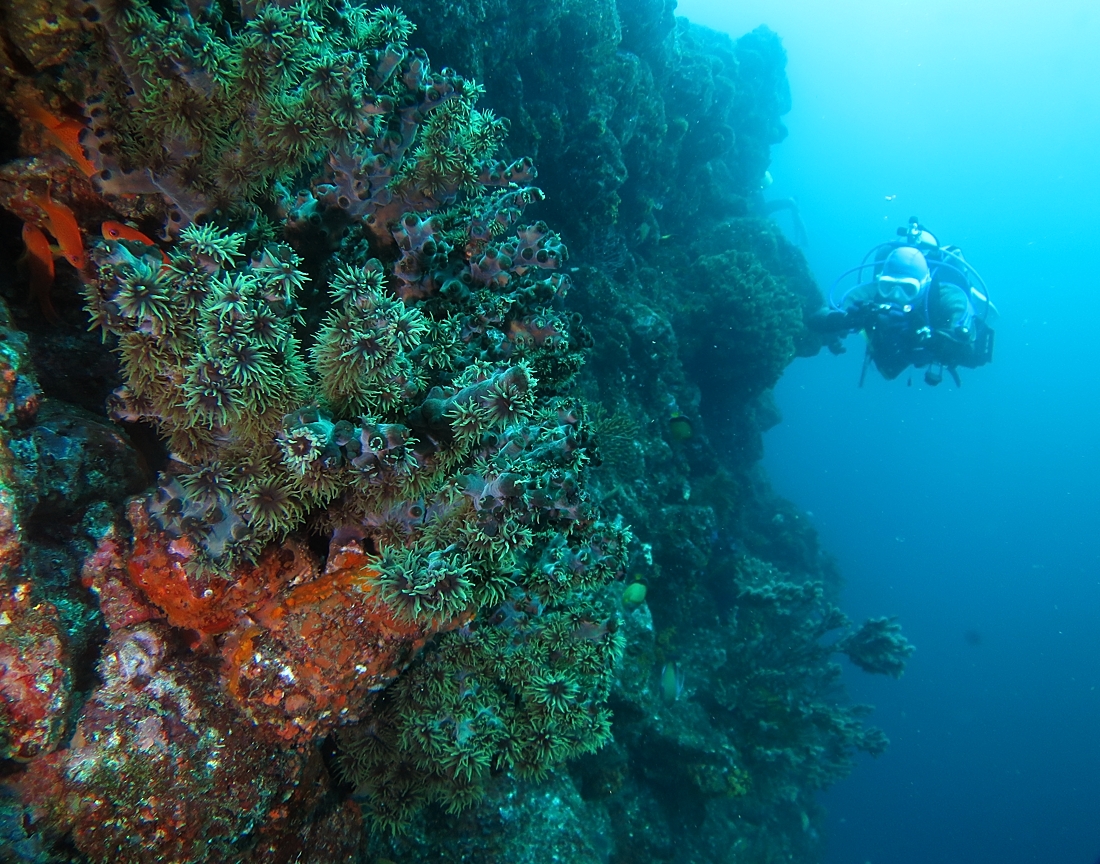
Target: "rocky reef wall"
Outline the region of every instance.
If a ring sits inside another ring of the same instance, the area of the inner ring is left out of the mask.
[[[37,0],[0,9],[0,217],[1,373],[0,522],[0,853],[21,861],[813,861],[821,849],[815,794],[886,743],[840,691],[838,654],[873,672],[900,675],[909,648],[893,620],[875,618],[856,629],[835,606],[839,577],[804,516],[773,494],[759,468],[762,432],[778,417],[769,392],[790,360],[820,347],[803,323],[821,300],[802,255],[767,217],[762,182],[789,103],[781,41],[764,27],[736,41],[673,18],[673,2],[404,2],[397,8],[308,0],[296,4]]]

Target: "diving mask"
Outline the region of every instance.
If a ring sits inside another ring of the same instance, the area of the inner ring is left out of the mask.
[[[904,306],[912,305],[921,292],[924,283],[916,278],[902,277],[881,276],[878,278],[877,291],[878,297],[884,301]]]

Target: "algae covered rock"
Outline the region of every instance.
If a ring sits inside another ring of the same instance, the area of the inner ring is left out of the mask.
[[[55,608],[49,603],[32,604],[30,584],[3,584],[0,596],[0,751],[0,758],[26,762],[54,751],[63,741],[73,697],[68,640]]]
[[[680,323],[686,364],[707,391],[740,401],[751,398],[772,387],[795,355],[795,339],[802,328],[802,312],[797,300],[751,253],[731,251],[720,254],[700,257],[693,268],[694,289]]]

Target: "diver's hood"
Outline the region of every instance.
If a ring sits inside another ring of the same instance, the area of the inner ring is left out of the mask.
[[[830,309],[843,312],[849,311],[851,298],[858,296],[866,298],[866,292],[873,286],[880,302],[904,307],[916,305],[923,292],[926,296],[934,272],[937,280],[956,284],[966,292],[972,316],[986,324],[997,317],[997,311],[991,302],[984,281],[974,267],[968,263],[957,246],[940,246],[936,237],[921,227],[914,216],[908,228],[898,228],[897,233],[902,239],[877,245],[868,252],[860,264],[845,271],[833,283],[828,293]],[[838,294],[838,287],[855,273],[856,284]],[[864,281],[867,268],[873,268],[869,281]]]
[[[919,284],[927,282],[930,278],[930,269],[925,257],[917,248],[910,246],[902,246],[891,251],[883,262],[880,277],[896,280],[914,280]]]

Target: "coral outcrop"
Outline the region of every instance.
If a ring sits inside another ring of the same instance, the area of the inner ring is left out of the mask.
[[[858,631],[834,611],[839,576],[805,515],[773,494],[758,467],[764,431],[779,420],[769,389],[792,358],[814,354],[822,344],[803,324],[821,298],[803,255],[768,217],[763,187],[770,146],[787,135],[780,118],[790,106],[780,39],[764,27],[736,41],[676,19],[668,2],[557,4],[532,17],[509,3],[458,4],[462,15],[444,16],[437,0],[405,6],[446,61],[476,70],[487,85],[486,102],[514,120],[511,139],[537,158],[546,203],[578,269],[571,300],[584,315],[594,347],[577,383],[598,409],[601,463],[591,484],[609,512],[622,514],[639,538],[627,573],[646,585],[645,604],[622,609],[625,657],[612,694],[614,743],[572,765],[571,775],[586,801],[574,811],[605,833],[609,813],[615,857],[680,861],[815,860],[822,847],[814,793],[848,771],[855,751],[878,751],[884,739],[865,724],[867,715],[838,699],[836,658]],[[706,700],[720,681],[727,692],[754,692],[761,708],[788,715],[770,739],[737,713],[772,722],[748,703],[726,712]],[[758,610],[738,587],[743,569],[784,588]],[[427,857],[442,848],[446,823],[427,820],[418,853]],[[623,417],[634,430],[629,446],[617,440]],[[754,620],[752,638],[733,619]],[[490,33],[489,46],[463,34]],[[798,621],[797,640],[784,626]],[[805,712],[814,723],[793,722]]]
[[[56,80],[29,73],[24,56],[3,58],[12,89],[8,109],[24,120],[26,157],[6,166],[3,204],[32,227],[50,232],[80,277],[87,317],[118,356],[122,382],[110,396],[110,415],[139,437],[154,429],[165,449],[145,448],[160,469],[156,489],[102,523],[79,584],[93,593],[109,634],[67,748],[50,759],[56,783],[25,775],[24,788],[47,826],[95,860],[219,860],[231,846],[258,850],[326,734],[356,720],[384,727],[395,752],[372,755],[352,731],[342,738],[341,775],[360,786],[374,821],[400,830],[423,801],[439,797],[455,810],[474,802],[490,767],[538,776],[568,756],[593,750],[608,739],[610,676],[621,650],[615,618],[592,593],[623,571],[629,531],[602,516],[585,492],[592,444],[583,404],[565,396],[587,335],[564,311],[566,247],[545,222],[522,222],[525,206],[541,199],[530,160],[496,161],[505,123],[473,106],[480,89],[449,70],[433,71],[424,52],[406,45],[412,26],[399,11],[320,3],[239,10],[214,4],[189,13],[103,0],[73,34]],[[69,703],[63,642],[47,633],[52,607],[12,608],[37,651],[10,674],[12,746],[23,759],[57,747]],[[73,148],[57,146],[57,131],[80,111],[87,121]],[[259,762],[266,766],[248,791],[237,780]],[[43,452],[24,448],[21,464],[44,466]],[[134,751],[151,760],[127,782]],[[115,506],[127,490],[98,485]],[[429,640],[432,650],[402,677]]]
[[[29,861],[452,861],[455,847],[480,860],[811,860],[818,849],[816,792],[847,772],[854,751],[877,752],[885,740],[836,694],[838,651],[866,670],[898,676],[911,649],[891,618],[852,628],[833,604],[837,575],[804,516],[772,495],[758,469],[762,431],[778,417],[768,391],[791,359],[821,347],[803,323],[820,299],[803,257],[767,216],[760,183],[790,101],[780,40],[764,27],[736,41],[674,19],[667,0],[525,3],[407,0],[400,9],[334,1],[183,4],[96,0],[82,6],[39,0],[5,5],[0,23],[0,256],[24,255],[23,269],[0,268],[0,292],[14,312],[0,321],[0,740],[4,752],[0,839]],[[539,840],[547,818],[569,830]]]
[[[32,801],[40,797],[42,810],[53,811],[51,821],[68,829],[76,846],[93,860],[144,861],[155,855],[166,861],[225,861],[241,853],[232,851],[268,822],[276,805],[283,805],[301,772],[300,755],[273,751],[258,742],[221,695],[216,680],[173,656],[173,639],[165,627],[147,623],[117,632],[103,648],[97,670],[103,681],[83,707],[72,741],[64,752],[38,762],[25,783]]]

